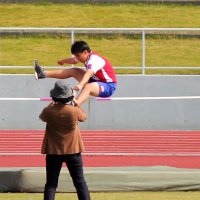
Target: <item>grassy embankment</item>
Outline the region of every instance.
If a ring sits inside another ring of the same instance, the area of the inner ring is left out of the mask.
[[[136,5],[132,4],[116,5],[112,5],[104,4],[92,6],[89,4],[24,4],[0,4],[0,26],[3,27],[160,27],[198,27],[200,23],[199,13],[199,6],[160,5]],[[9,36],[2,36],[0,42],[1,47],[0,54],[0,65],[23,66],[29,66],[33,64],[33,59],[38,58],[42,65],[49,66],[57,65],[57,60],[70,55],[70,42],[69,35],[58,35],[53,37],[45,35],[41,36],[24,36],[22,33],[22,36],[13,37]],[[200,62],[199,53],[200,55],[200,40],[196,38],[179,38],[172,36],[167,37],[157,36],[152,36],[147,38],[146,43],[146,66],[199,66]],[[109,59],[114,66],[141,66],[141,37],[136,35],[126,36],[121,35],[103,36],[75,35],[76,39],[82,39],[87,41],[93,50],[98,51]],[[200,73],[200,70],[196,71],[192,70],[148,70],[147,73],[190,73],[188,74]],[[0,73],[31,73],[32,70],[24,70],[15,69],[9,70],[0,69]],[[125,70],[129,73],[139,73],[141,70]],[[125,71],[118,70],[118,74]]]

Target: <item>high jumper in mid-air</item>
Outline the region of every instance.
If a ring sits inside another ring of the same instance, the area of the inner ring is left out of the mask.
[[[63,59],[58,61],[58,64],[62,65],[67,64],[76,64],[80,62],[84,64],[87,70],[81,68],[75,67],[65,69],[50,71],[44,71],[40,65],[39,65],[37,60],[34,61],[35,77],[36,79],[51,78],[64,79],[73,77],[79,82],[72,88],[75,90],[80,92],[74,103],[83,104],[90,96],[106,98],[111,96],[115,92],[117,85],[117,81],[116,76],[114,70],[112,66],[108,60],[97,53],[91,50],[88,44],[84,41],[77,41],[72,44],[71,50],[73,57]]]

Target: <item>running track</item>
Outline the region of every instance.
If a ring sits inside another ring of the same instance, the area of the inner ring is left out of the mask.
[[[82,131],[82,135],[86,151],[83,156],[84,164],[85,167],[101,167],[124,166],[152,166],[159,165],[183,168],[200,168],[200,131],[113,131]],[[44,131],[39,130],[0,130],[0,167],[40,167],[45,166],[45,156],[40,154],[40,150],[42,142]]]

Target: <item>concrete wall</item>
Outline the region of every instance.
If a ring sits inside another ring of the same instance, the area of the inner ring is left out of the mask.
[[[119,130],[200,130],[200,125],[199,121],[200,117],[200,99],[176,100],[151,100],[117,101],[97,101],[93,98],[83,105],[88,115],[88,120],[80,125],[82,129]],[[182,76],[150,75],[146,76],[138,75],[118,75],[118,87],[117,91],[113,97],[132,97],[136,96],[140,97],[147,96],[196,96],[200,94],[200,80],[199,76]],[[34,101],[0,101],[0,129],[42,129],[46,126],[39,120],[38,116],[43,108],[48,104],[48,102]],[[49,91],[53,86],[55,82],[55,79],[48,79],[36,81],[32,75],[0,75],[0,98],[5,97],[49,97]],[[76,82],[72,79],[69,79],[69,83],[73,86]]]

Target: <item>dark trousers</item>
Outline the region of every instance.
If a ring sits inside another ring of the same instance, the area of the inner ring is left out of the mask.
[[[68,169],[71,177],[72,177],[73,183],[76,189],[78,198],[80,200],[90,200],[90,197],[87,185],[86,184],[83,173],[83,168],[81,152],[77,154],[57,155],[46,155],[46,181],[44,193],[44,200],[54,200],[55,196],[56,189],[58,185],[58,180],[60,172],[63,162],[66,163]]]

